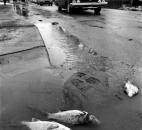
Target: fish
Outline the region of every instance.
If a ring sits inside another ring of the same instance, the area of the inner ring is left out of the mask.
[[[32,106],[28,106],[29,109],[41,115],[45,118],[47,118],[47,120],[55,120],[59,122],[71,125],[87,124],[89,124],[100,125],[101,123],[101,121],[96,118],[95,115],[91,114],[87,113],[89,112],[78,110],[68,110],[60,111],[56,113],[51,113],[37,109],[38,108],[33,108]]]
[[[68,111],[63,111],[55,113],[47,113],[47,119],[51,120],[49,119],[55,120],[60,122],[69,124],[73,125],[86,124],[93,123],[91,124],[96,124],[98,125],[102,123],[94,116],[95,115],[89,114],[89,113],[85,111],[75,110],[66,110]]]
[[[38,119],[34,118],[32,118],[32,121],[21,121],[21,125],[25,125],[27,127],[31,130],[71,130],[71,129],[59,123],[52,121],[42,121]]]
[[[132,97],[138,94],[139,90],[139,88],[131,83],[130,81],[127,81],[124,87],[124,92],[130,97]]]

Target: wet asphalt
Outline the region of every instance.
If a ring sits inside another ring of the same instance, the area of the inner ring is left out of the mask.
[[[23,33],[27,34],[34,27],[23,30],[16,28],[2,28],[1,30],[0,41],[7,50],[7,52],[13,48],[14,51],[24,49],[25,51],[7,55],[1,55],[0,64],[1,71],[0,80],[0,95],[1,99],[0,106],[1,122],[3,130],[24,130],[24,127],[17,125],[22,120],[31,120],[32,116],[44,120],[47,118],[31,110],[27,106],[31,106],[40,110],[48,112],[56,112],[60,110],[78,109],[85,110],[96,115],[102,123],[100,126],[76,126],[71,128],[74,130],[136,130],[141,130],[142,126],[141,121],[142,121],[141,80],[141,71],[142,61],[141,57],[142,53],[141,49],[142,33],[141,26],[142,20],[141,18],[142,12],[136,12],[119,10],[103,9],[100,16],[94,16],[92,11],[74,13],[69,15],[64,11],[60,13],[58,12],[56,7],[38,6],[33,4],[30,6],[25,6],[24,12],[17,7],[13,10],[21,17],[18,19],[22,19],[33,24],[49,23],[45,31],[47,37],[43,44],[41,41],[41,37],[38,37],[39,42],[34,41],[34,37],[37,37],[36,34],[26,36],[33,41],[25,46],[22,38],[21,37]],[[140,91],[138,95],[132,98],[128,98],[123,91],[123,87],[128,79],[140,88]],[[13,36],[16,31],[19,35],[18,39],[22,39],[14,44],[9,48],[2,42],[9,43],[15,43],[15,39],[13,42],[8,42],[16,37]],[[27,47],[36,47],[26,51]]]

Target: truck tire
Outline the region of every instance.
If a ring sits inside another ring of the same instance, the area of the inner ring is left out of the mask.
[[[94,14],[99,15],[100,15],[101,7],[98,7],[94,9]]]
[[[62,6],[61,8],[58,4],[58,11],[62,11]]]

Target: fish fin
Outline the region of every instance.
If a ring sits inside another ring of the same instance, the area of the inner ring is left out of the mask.
[[[68,111],[66,110],[68,109],[60,108],[62,109],[58,109],[58,112]]]
[[[47,130],[51,130],[57,128],[59,128],[59,125],[55,124],[51,125]]]
[[[51,119],[51,117],[52,113],[46,113],[47,119]]]
[[[20,124],[25,124],[27,122],[25,121],[21,121]]]
[[[23,125],[27,125],[29,123],[25,121],[21,121],[20,124]]]
[[[32,118],[31,122],[32,121],[33,122],[40,121],[40,120],[36,118]]]

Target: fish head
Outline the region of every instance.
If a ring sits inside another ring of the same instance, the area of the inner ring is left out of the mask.
[[[92,124],[97,124],[98,125],[102,123],[93,115],[89,115],[89,122],[94,123]]]
[[[25,121],[21,121],[20,124],[25,125],[27,125],[29,123]]]
[[[55,124],[53,124],[47,127],[49,128],[46,130],[51,130],[55,129],[55,130],[59,128],[59,125]]]

